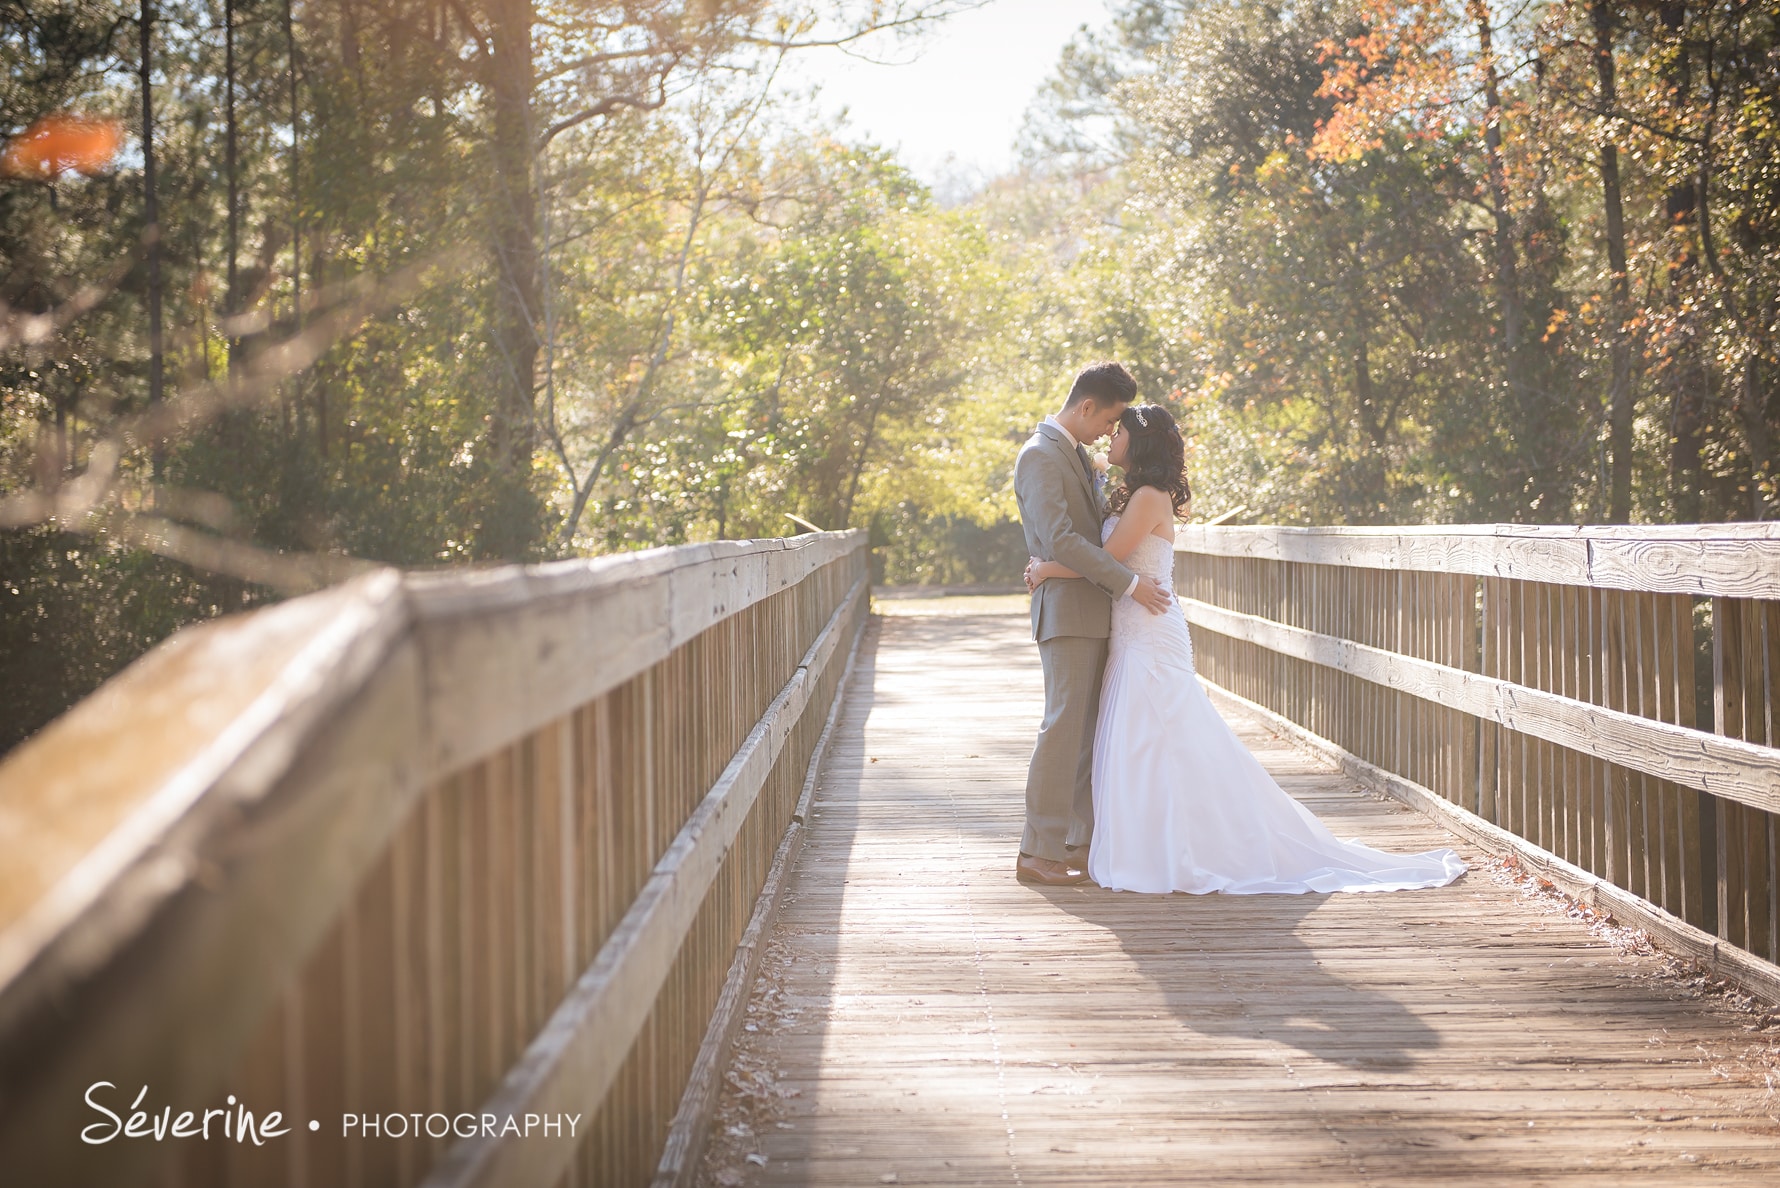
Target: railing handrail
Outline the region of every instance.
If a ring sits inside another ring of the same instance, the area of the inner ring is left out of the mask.
[[[1605,525],[1559,526],[1501,524],[1437,526],[1324,527],[1184,525],[1176,529],[1176,550],[1210,555],[1506,578],[1595,588],[1742,598],[1780,598],[1780,522],[1642,526]]]
[[[1780,812],[1780,749],[1606,707],[1522,684],[1189,599],[1181,599],[1189,623],[1295,658],[1353,675],[1379,686],[1408,693],[1537,738],[1678,784],[1769,812]]]
[[[708,628],[866,546],[863,530],[690,545],[615,556],[458,573],[378,571],[326,591],[178,632],[0,762],[0,973],[0,1084],[21,1067],[20,1037],[58,1010],[71,989],[129,955],[174,900],[204,939],[188,939],[196,952],[229,953],[236,965],[183,980],[176,1002],[150,988],[106,1009],[103,1026],[74,1037],[68,1067],[102,1067],[120,1085],[141,1068],[177,1068],[188,1084],[156,1083],[155,1093],[188,1098],[228,1070],[172,1046],[184,1035],[244,1037],[427,786],[635,678]],[[230,895],[205,895],[220,882],[213,855],[251,853],[229,877]]]
[[[1772,880],[1774,821],[1780,814],[1780,735],[1773,730],[1780,659],[1780,523],[1664,526],[1183,527],[1176,532],[1176,583],[1206,681],[1272,718],[1357,776],[1494,845],[1504,843],[1574,891],[1599,896],[1680,947],[1772,995],[1780,992],[1780,888]],[[1702,666],[1710,663],[1712,709],[1703,708]]]
[[[448,686],[475,703],[429,723],[414,723],[416,752],[404,766],[404,782],[414,786],[466,763],[628,679],[716,621],[774,592],[864,539],[855,531],[668,547],[611,556],[448,574],[385,570],[250,614],[188,627],[169,638],[17,749],[0,766],[0,849],[17,858],[0,884],[0,1031],[11,1016],[20,975],[112,890],[132,896],[124,915],[140,916],[144,894],[171,895],[167,870],[127,889],[129,867],[141,865],[211,795],[222,789],[235,809],[246,806],[297,762],[306,739],[388,665],[406,635],[476,624],[515,631],[498,621],[526,611],[561,618],[549,628],[598,625],[600,634],[581,636],[576,653],[543,648],[545,630],[467,644],[432,638],[423,676],[430,690]],[[170,763],[143,763],[169,740],[136,736],[118,710],[157,701],[190,709],[189,677],[213,678],[225,663],[261,678],[222,695],[233,707],[201,715],[191,746]],[[71,847],[44,844],[69,832],[69,818],[95,803],[114,807]],[[512,648],[535,647],[521,688],[513,688]],[[88,936],[81,947],[87,965],[121,938]],[[713,599],[718,574],[727,575],[732,598]],[[181,687],[157,698],[155,686],[172,675]],[[79,970],[61,966],[58,979]]]

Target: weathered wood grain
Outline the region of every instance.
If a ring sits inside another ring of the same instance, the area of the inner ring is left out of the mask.
[[[158,1100],[200,1108],[241,1087],[290,1118],[355,1109],[472,1108],[488,1096],[637,898],[657,863],[782,686],[792,691],[767,720],[759,805],[730,824],[699,897],[680,905],[669,989],[617,1054],[629,1087],[600,1114],[626,1141],[574,1153],[588,1165],[650,1167],[776,840],[796,803],[792,755],[807,757],[816,727],[786,707],[833,691],[835,633],[799,659],[839,604],[851,616],[863,610],[863,533],[782,541],[740,542],[445,578],[378,573],[339,589],[177,635],[0,765],[0,837],[15,860],[0,868],[0,1165],[23,1183],[105,1182],[414,1184],[443,1144],[403,1139],[369,1150],[303,1129],[255,1156],[131,1143],[84,1148],[76,1136],[87,1084],[152,1085]]]
[[[1657,905],[1509,831],[1452,806],[1426,788],[1395,773],[1369,763],[1266,708],[1211,684],[1213,699],[1230,713],[1254,716],[1276,732],[1329,759],[1343,771],[1435,820],[1441,827],[1492,852],[1510,855],[1584,904],[1601,909],[1626,924],[1646,930],[1665,950],[1691,957],[1768,1002],[1780,1004],[1780,967],[1712,935]]]
[[[766,941],[778,917],[789,875],[807,835],[806,819],[826,752],[845,704],[844,691],[857,657],[859,639],[870,618],[855,614],[841,683],[810,760],[791,825],[777,848],[763,888],[743,935],[669,1131],[653,1181],[653,1188],[691,1188],[722,1087],[722,1077],[765,951]]]
[[[177,820],[107,886],[101,902],[43,950],[42,957],[6,987],[7,1029],[0,1036],[4,1101],[0,1101],[0,1158],[21,1183],[132,1182],[144,1174],[144,1149],[128,1143],[84,1148],[72,1127],[88,1086],[98,1081],[153,1087],[166,1101],[208,1103],[289,981],[335,922],[413,802],[417,784],[403,759],[419,748],[422,732],[410,691],[419,683],[418,658],[411,643],[378,657],[378,678],[368,682],[322,730],[306,734],[313,751],[291,745],[286,785],[270,790],[228,781]],[[260,792],[231,805],[226,793]]]
[[[1592,704],[1516,681],[1500,679],[1280,623],[1193,599],[1182,599],[1186,617],[1194,625],[1487,719],[1517,732],[1601,758],[1676,783],[1771,812],[1780,810],[1780,750],[1718,736],[1649,717]],[[1651,682],[1656,680],[1657,664],[1654,654],[1646,667]],[[1536,628],[1525,636],[1530,647],[1543,637]],[[1547,621],[1543,612],[1532,623],[1535,628]]]
[[[718,1188],[776,1185],[1314,1185],[1692,1182],[1761,1185],[1780,1175],[1780,1131],[1742,1020],[1660,978],[1656,958],[1631,956],[1480,869],[1448,889],[1383,896],[1142,897],[1087,888],[1035,889],[1012,880],[1026,762],[1040,710],[1040,678],[1021,615],[899,615],[875,621],[810,811],[810,824],[733,1061],[700,1183]],[[1238,729],[1284,785],[1344,835],[1399,849],[1471,847],[1244,721]]]
[[[1649,592],[1764,599],[1780,598],[1780,528],[1772,524],[1710,524],[1706,525],[1549,527],[1508,525],[1365,528],[1217,527],[1183,526],[1177,530],[1176,548],[1196,554],[1303,562],[1342,567],[1461,574]]]
[[[705,900],[792,730],[803,719],[816,678],[829,664],[844,663],[857,612],[867,595],[862,576],[839,606],[785,686],[674,839],[606,943],[480,1111],[502,1117],[575,1112],[579,1105],[604,1100],[653,1009]],[[516,1141],[481,1135],[458,1142],[423,1182],[430,1188],[547,1188],[569,1167],[574,1151],[568,1144]]]
[[[857,545],[847,533],[757,542],[723,542],[645,553],[629,568],[618,558],[499,570],[478,578],[411,578],[410,602],[429,657],[427,676],[435,770],[455,770],[624,683],[717,622],[801,580]]]

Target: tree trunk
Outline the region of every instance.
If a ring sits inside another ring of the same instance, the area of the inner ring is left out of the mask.
[[[1510,386],[1516,396],[1522,395],[1518,362],[1525,336],[1524,315],[1519,290],[1518,270],[1514,241],[1514,225],[1502,147],[1499,77],[1493,54],[1493,33],[1489,9],[1483,0],[1469,0],[1478,38],[1486,108],[1485,127],[1486,167],[1495,227],[1496,287],[1501,309],[1504,354]]]
[[[1760,353],[1751,352],[1746,360],[1738,407],[1751,457],[1751,490],[1749,513],[1754,520],[1766,520],[1774,510],[1763,491],[1762,484],[1775,478],[1775,459],[1771,416],[1772,398],[1771,372]]]
[[[294,29],[294,0],[284,0],[283,23],[287,52],[288,116],[291,136],[290,167],[291,272],[293,289],[293,331],[301,334],[305,320],[302,291],[303,227],[301,184],[300,120],[298,50]],[[327,416],[325,386],[317,384],[316,389],[317,444],[320,455],[327,455]],[[304,376],[300,373],[292,377],[295,403],[301,407]]]
[[[144,222],[143,239],[146,252],[146,290],[149,342],[149,402],[157,405],[164,399],[164,356],[161,229],[159,224],[152,77],[153,26],[157,18],[153,0],[140,0],[139,37],[142,138],[144,161]],[[154,477],[159,478],[164,468],[164,448],[157,442],[152,451]]]
[[[1691,312],[1683,316],[1678,336],[1670,344],[1671,421],[1669,489],[1677,523],[1699,522],[1702,514],[1702,442],[1710,377]],[[1697,230],[1698,187],[1692,178],[1678,181],[1667,193],[1667,212],[1674,228],[1685,233],[1682,248],[1668,268],[1669,300],[1678,305],[1696,280],[1697,262],[1693,233]],[[1686,13],[1683,3],[1664,3],[1658,13],[1666,34],[1675,39],[1677,51],[1665,72],[1665,79],[1682,102],[1691,86],[1691,65],[1684,40]]]
[[[1690,367],[1682,371],[1672,405],[1671,441],[1671,495],[1677,524],[1698,523],[1702,516],[1702,410],[1697,388],[1704,377],[1698,368]]]
[[[1355,343],[1352,355],[1355,406],[1357,418],[1375,452],[1386,448],[1390,426],[1384,422],[1370,367],[1369,342],[1371,323],[1363,304],[1365,296],[1356,285],[1355,291],[1359,299],[1355,306]]]
[[[1608,395],[1610,472],[1608,520],[1615,523],[1629,523],[1632,464],[1632,434],[1634,414],[1631,345],[1625,328],[1630,314],[1625,230],[1617,145],[1609,139],[1600,147],[1599,164],[1602,185],[1607,253],[1612,276],[1610,283],[1610,374]],[[1600,110],[1610,114],[1616,110],[1617,94],[1614,46],[1614,16],[1610,0],[1592,0],[1591,9],[1595,38],[1595,62]]]
[[[518,557],[532,546],[537,532],[537,513],[529,494],[535,432],[536,369],[540,348],[540,312],[539,226],[534,177],[532,99],[535,82],[531,43],[535,16],[531,0],[491,0],[489,7],[492,66],[493,133],[491,150],[494,179],[492,239],[498,267],[493,334],[500,374],[490,426],[490,445],[502,509],[489,534],[489,547],[500,556]]]
[[[235,37],[235,0],[225,0],[225,164],[227,195],[226,228],[226,287],[223,309],[225,321],[229,372],[237,371],[239,338],[231,321],[240,314],[239,243],[240,210],[238,142],[239,138],[236,84]]]
[[[857,495],[862,475],[874,444],[877,425],[885,395],[880,393],[871,408],[858,452],[852,463],[847,492],[841,508],[838,522],[829,526],[836,530],[842,530],[850,525],[851,514]]]

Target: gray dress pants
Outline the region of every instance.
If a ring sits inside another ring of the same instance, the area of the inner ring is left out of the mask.
[[[1065,846],[1088,846],[1093,826],[1091,779],[1093,746],[1101,682],[1108,649],[1106,638],[1060,636],[1038,643],[1045,685],[1045,710],[1029,769],[1026,791],[1026,817],[1021,853],[1054,860],[1065,859]]]

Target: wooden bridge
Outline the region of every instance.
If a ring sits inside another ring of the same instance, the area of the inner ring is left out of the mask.
[[[385,575],[178,635],[0,765],[0,1163],[6,1184],[486,1185],[1567,1182],[1700,1179],[1770,1185],[1780,1173],[1780,876],[1780,531],[1733,525],[1675,529],[1195,529],[1181,533],[1176,572],[1204,678],[1280,781],[1345,834],[1401,849],[1456,843],[1475,867],[1451,888],[1387,896],[1149,897],[1017,885],[1010,871],[1039,683],[1017,599],[886,599],[872,618],[861,533],[720,544],[468,576]],[[180,1112],[229,1114],[231,1137],[178,1137]]]

